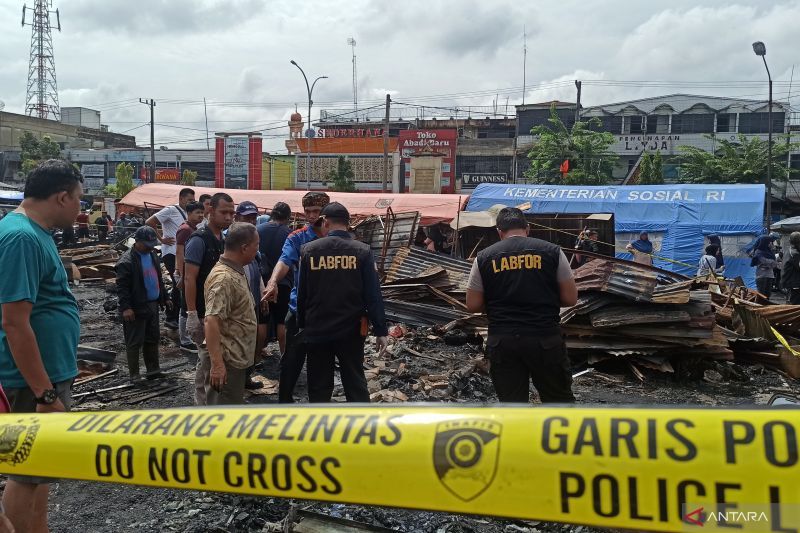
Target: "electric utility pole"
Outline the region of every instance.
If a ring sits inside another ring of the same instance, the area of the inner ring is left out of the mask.
[[[141,99],[140,97],[139,102],[150,107],[150,144],[151,160],[149,176],[149,183],[155,183],[155,156],[154,133],[154,107],[156,106],[156,102],[152,99]]]

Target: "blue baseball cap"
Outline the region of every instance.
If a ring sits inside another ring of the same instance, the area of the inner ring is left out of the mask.
[[[252,215],[257,215],[259,212],[258,208],[253,202],[247,201],[242,201],[236,208],[236,214],[241,216]]]

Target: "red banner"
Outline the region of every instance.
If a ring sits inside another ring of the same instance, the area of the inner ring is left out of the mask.
[[[455,163],[457,139],[457,129],[413,129],[411,130],[399,130],[399,149],[404,167],[405,184],[404,189],[408,189],[411,174],[410,172],[411,154],[429,151],[443,154],[441,188],[441,193],[455,193]]]

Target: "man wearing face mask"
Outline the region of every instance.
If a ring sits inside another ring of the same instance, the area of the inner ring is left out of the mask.
[[[276,302],[278,295],[278,282],[293,271],[294,285],[290,294],[289,307],[285,322],[286,332],[286,347],[281,359],[279,403],[293,403],[293,391],[301,373],[306,358],[305,345],[296,337],[299,331],[296,320],[297,310],[297,284],[299,269],[300,250],[303,245],[326,235],[319,219],[322,209],[330,203],[329,196],[323,192],[309,192],[301,199],[307,224],[304,228],[295,231],[288,236],[284,244],[281,256],[274,268],[263,297],[268,301]]]

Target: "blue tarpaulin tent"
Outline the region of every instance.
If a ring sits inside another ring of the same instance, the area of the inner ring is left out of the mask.
[[[750,267],[750,258],[740,249],[732,256],[725,236],[749,240],[763,233],[763,216],[765,189],[764,185],[668,185],[646,186],[566,186],[481,184],[472,193],[466,211],[483,211],[497,204],[516,206],[530,202],[531,206],[526,212],[532,214],[577,214],[608,213],[613,214],[618,241],[629,234],[644,231],[661,234],[661,246],[654,264],[662,268],[692,276],[696,273],[698,262],[704,247],[704,237],[711,234],[722,236],[727,277],[741,276],[750,287],[754,286],[754,268]],[[631,258],[618,249],[618,256]]]

